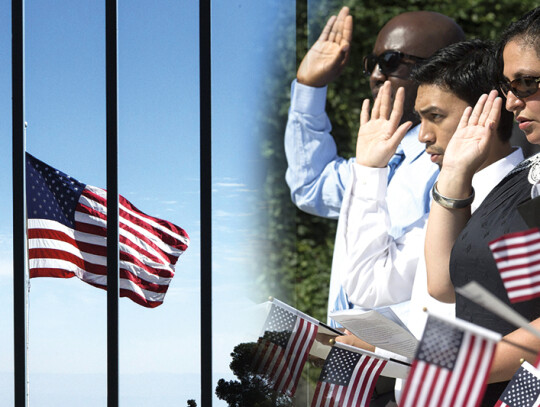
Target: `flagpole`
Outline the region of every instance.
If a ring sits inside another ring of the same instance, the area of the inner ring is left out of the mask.
[[[12,0],[12,160],[13,216],[13,273],[14,339],[14,407],[28,407],[27,384],[28,380],[27,363],[27,314],[26,303],[27,299],[26,254],[25,194],[25,177],[24,102],[24,4],[23,0]]]
[[[307,11],[308,7],[307,0],[296,0],[295,5],[295,13],[296,35],[295,41],[296,47],[296,54],[297,58],[296,69],[298,69],[300,61],[298,58],[299,55],[305,55],[307,49],[306,44],[302,39],[302,33],[307,31],[308,26],[307,15],[302,12]],[[319,325],[337,334],[341,335],[344,334],[327,325],[319,321]],[[306,405],[309,405],[309,392],[310,384],[307,380],[307,390]],[[309,370],[309,364],[308,367]]]
[[[118,270],[119,264],[119,238],[118,225],[119,221],[118,188],[118,115],[117,72],[117,0],[106,0],[106,124],[107,188],[107,407],[115,407],[119,406],[119,364],[118,349],[119,337],[118,320],[119,274]]]
[[[29,380],[29,357],[28,359],[29,349],[30,326],[29,317],[29,306],[30,288],[31,288],[29,272],[30,267],[29,263],[28,242],[28,225],[26,201],[26,186],[25,184],[24,208],[25,220],[24,224],[25,238],[25,245],[24,249],[25,257],[25,269],[24,269],[26,289],[25,307],[26,323],[26,342],[25,346],[26,362],[26,393],[27,407],[30,403],[29,398],[30,387]],[[26,170],[26,145],[27,123],[25,120],[23,134],[25,157],[24,165]],[[24,177],[26,184],[26,171]]]
[[[199,48],[200,56],[199,60],[200,78],[200,211],[201,227],[200,294],[201,338],[200,342],[201,378],[201,405],[211,407],[213,391],[212,376],[212,247],[212,189],[211,120],[211,0],[200,0],[199,5]]]
[[[512,308],[482,286],[477,281],[472,281],[463,286],[456,288],[456,292],[473,302],[479,305],[517,327],[522,328],[538,338],[540,338],[540,331],[532,326],[528,320]]]

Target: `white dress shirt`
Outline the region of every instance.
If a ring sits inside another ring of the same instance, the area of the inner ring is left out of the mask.
[[[286,180],[291,192],[292,201],[302,210],[318,216],[338,218],[345,190],[355,166],[355,158],[345,159],[338,156],[336,144],[331,134],[332,127],[325,110],[327,87],[316,88],[300,84],[295,79],[291,86],[291,102],[284,143],[288,165]],[[429,211],[431,188],[438,174],[438,168],[425,152],[424,144],[418,141],[419,126],[415,126],[407,132],[400,144],[402,161],[390,178],[388,170],[384,170],[384,183],[388,185],[385,194],[389,216],[392,220],[390,235],[396,238],[401,236]],[[340,279],[332,274],[329,311],[347,309],[352,307],[343,289],[335,283]],[[328,322],[334,327],[333,321]]]
[[[428,300],[425,266],[423,259],[423,253],[427,215],[412,225],[406,233],[396,240],[390,234],[391,222],[386,201],[387,187],[386,178],[387,168],[370,168],[355,164],[351,179],[346,190],[338,224],[332,269],[332,276],[338,276],[331,281],[330,298],[339,285],[343,285],[350,301],[358,307],[372,308],[394,305],[409,300],[414,291],[414,313],[425,306],[431,309],[435,307]],[[509,155],[475,174],[473,181],[476,197],[471,209],[475,210],[492,188],[516,165],[524,159],[521,149],[517,148]],[[412,306],[399,306],[400,311],[396,312],[401,319],[412,322],[416,334],[420,337],[423,330],[423,324],[414,317],[406,318],[408,313],[413,313]],[[449,312],[454,313],[451,306]]]
[[[410,230],[398,239],[393,239],[389,233],[390,223],[386,202],[386,169],[368,168],[357,164],[345,193],[338,225],[332,270],[332,275],[338,275],[342,281],[335,281],[334,285],[343,284],[351,302],[360,307],[392,306],[397,315],[404,321],[413,335],[420,340],[425,326],[427,315],[422,309],[426,308],[436,314],[455,318],[455,305],[439,302],[429,295],[427,289],[427,274],[423,252],[428,214],[409,229]],[[488,194],[502,179],[511,170],[524,159],[521,148],[516,148],[512,153],[475,174],[472,181],[475,192],[475,199],[471,207],[472,212],[476,209]],[[383,357],[405,360],[402,356],[376,347],[375,352]],[[396,379],[395,396],[399,402],[404,382],[402,379]]]
[[[331,133],[332,127],[325,110],[327,87],[316,88],[300,84],[295,79],[291,86],[291,104],[285,134],[284,143],[288,166],[285,178],[291,193],[291,198],[298,208],[308,213],[329,218],[338,218],[346,186],[350,181],[350,175],[355,164],[355,158],[346,159],[337,155],[337,146]],[[401,144],[405,158],[394,174],[388,188],[389,211],[394,220],[392,234],[397,237],[404,233],[409,226],[429,211],[429,192],[438,174],[438,167],[430,161],[423,144],[418,141],[419,125],[408,131]],[[411,184],[410,179],[417,181]]]

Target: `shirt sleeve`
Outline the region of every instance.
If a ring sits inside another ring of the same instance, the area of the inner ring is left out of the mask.
[[[338,224],[332,269],[348,296],[349,301],[357,306],[371,308],[386,306],[410,300],[414,278],[419,256],[423,255],[424,227],[427,220],[427,215],[409,227],[403,235],[397,239],[390,236],[391,222],[386,202],[388,168],[370,168],[354,164],[350,184],[346,191]]]
[[[286,180],[291,192],[292,201],[302,210],[308,213],[324,217],[333,218],[338,217],[351,166],[354,162],[354,158],[347,160],[338,156],[335,142],[331,134],[331,124],[325,112],[326,93],[327,87],[315,88],[303,85],[294,81],[291,87],[291,103],[285,135],[285,149],[288,165]]]

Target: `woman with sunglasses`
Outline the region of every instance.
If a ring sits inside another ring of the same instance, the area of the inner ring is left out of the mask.
[[[461,296],[456,296],[454,287],[460,287],[471,281],[476,281],[528,319],[535,328],[540,330],[540,298],[511,304],[501,279],[500,274],[488,245],[494,240],[510,233],[522,232],[531,228],[522,216],[519,209],[525,205],[536,205],[536,213],[540,213],[540,197],[531,202],[540,193],[540,153],[525,160],[507,175],[491,192],[471,218],[470,205],[475,196],[471,184],[472,176],[486,158],[491,138],[494,136],[503,102],[495,90],[488,95],[483,95],[473,109],[469,107],[464,113],[457,131],[448,145],[439,178],[433,189],[434,202],[430,211],[425,247],[429,293],[438,300],[451,303],[456,301],[456,316],[503,334],[506,340],[519,344],[521,348],[502,341],[497,347],[485,396],[482,405],[493,406],[509,380],[519,367],[521,357],[533,364],[540,349],[540,339],[522,329],[518,329],[479,306]],[[540,7],[524,15],[521,19],[509,26],[502,37],[498,51],[503,78],[500,88],[506,98],[505,107],[512,113],[530,143],[540,144]]]

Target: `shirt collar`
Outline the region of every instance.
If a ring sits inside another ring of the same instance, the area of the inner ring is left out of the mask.
[[[405,155],[405,161],[409,162],[413,161],[421,155],[425,150],[425,145],[418,140],[418,136],[420,128],[420,125],[417,125],[409,130],[401,142],[401,146]]]
[[[479,207],[483,200],[496,185],[518,164],[523,160],[523,153],[521,147],[515,147],[513,152],[478,172],[473,176],[472,184],[475,191],[475,199],[472,205],[472,209],[474,210]]]

